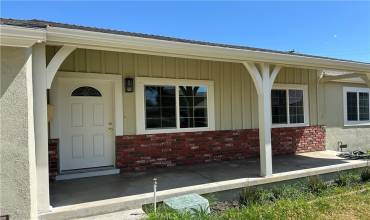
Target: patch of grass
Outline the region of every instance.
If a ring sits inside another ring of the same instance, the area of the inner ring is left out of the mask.
[[[362,181],[365,182],[370,181],[370,167],[367,167],[363,169],[360,175]]]
[[[358,175],[358,174],[351,172],[339,172],[337,178],[335,179],[335,183],[339,186],[347,186],[351,185],[358,184],[360,179]]]
[[[271,190],[262,188],[254,187],[245,187],[240,194],[239,199],[239,203],[244,206],[254,205],[255,204],[260,204],[264,203],[271,202],[275,201],[277,199],[275,196],[274,192]]]
[[[154,220],[175,220],[179,219],[190,220],[211,220],[268,219],[336,219],[369,219],[370,213],[370,181],[366,182],[360,181],[360,177],[366,171],[362,170],[358,170],[347,172],[339,173],[335,184],[329,185],[317,176],[308,178],[303,182],[271,188],[253,187],[248,187],[244,189],[240,195],[241,208],[230,208],[225,211],[208,214],[205,210],[182,213],[178,213],[165,207],[159,206],[157,215],[151,212],[149,214],[149,219]]]
[[[322,192],[327,189],[328,185],[318,176],[311,176],[307,178],[307,186],[309,191],[314,194],[318,194]]]
[[[284,185],[280,187],[276,187],[272,188],[272,191],[274,195],[275,199],[297,199],[301,198],[305,196],[304,191],[305,187],[301,184],[297,184],[293,185]]]

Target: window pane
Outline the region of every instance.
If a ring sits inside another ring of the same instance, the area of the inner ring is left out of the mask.
[[[194,87],[193,92],[194,90],[194,96],[202,97],[206,97],[207,95],[207,88],[205,87],[200,86],[202,87]]]
[[[303,90],[289,90],[289,115],[290,123],[304,123],[304,115],[303,96]]]
[[[157,128],[161,127],[161,122],[160,118],[152,119],[148,119],[147,117],[146,122],[146,128]]]
[[[179,95],[182,96],[193,96],[193,87],[189,86],[180,86],[179,89]]]
[[[164,128],[172,128],[176,127],[176,119],[175,117],[171,118],[168,118],[162,117],[161,122],[161,127]]]
[[[209,126],[207,124],[207,118],[195,118],[195,119],[194,123],[195,127],[205,127]]]
[[[200,86],[179,86],[180,104],[180,128],[204,127],[208,127],[207,110],[207,88]]]
[[[206,107],[207,105],[207,97],[195,97],[194,100],[194,106],[199,107]]]
[[[194,111],[194,117],[205,117],[206,119],[207,115],[207,109],[205,108],[195,108]]]
[[[361,93],[360,91],[359,96],[359,106],[360,120],[363,121],[368,121],[369,119],[369,93]]]
[[[348,92],[347,95],[347,120],[350,121],[357,121],[358,119],[358,114],[357,109],[358,111],[357,104],[357,93],[355,92]]]
[[[180,117],[193,117],[193,108],[191,107],[181,107],[180,110]]]
[[[180,120],[180,128],[189,128],[194,127],[193,120],[193,118],[185,118],[181,117]]]
[[[286,90],[272,90],[271,93],[272,116],[272,123],[275,124],[283,124],[287,123],[287,109],[286,94]]]
[[[146,124],[146,128],[152,129],[165,128],[176,128],[176,105],[175,86],[145,86],[144,90],[145,98],[145,108]]]
[[[151,86],[146,86],[145,89],[145,97],[146,105],[147,107],[152,106],[159,107],[160,105],[160,92],[159,87]]]
[[[102,96],[100,92],[96,89],[92,87],[86,86],[82,86],[84,87],[80,87],[76,89],[72,92],[71,96],[89,96],[98,97]]]
[[[161,114],[160,108],[158,107],[147,107],[146,110],[146,118],[160,118]]]

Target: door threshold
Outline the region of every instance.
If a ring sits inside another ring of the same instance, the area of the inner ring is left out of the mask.
[[[63,171],[58,175],[55,178],[55,180],[64,180],[73,179],[90,177],[99,176],[109,175],[118,174],[120,173],[120,169],[117,169],[112,166],[108,166],[110,167],[100,167],[92,168],[80,169]]]

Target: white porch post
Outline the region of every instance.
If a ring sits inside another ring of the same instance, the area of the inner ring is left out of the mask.
[[[46,67],[45,44],[35,44],[33,47],[33,79],[34,107],[34,119],[36,159],[37,181],[37,198],[38,202],[37,206],[39,212],[45,212],[49,211],[50,202],[49,197],[49,180],[48,157],[48,135],[47,112],[47,86]]]
[[[259,129],[260,151],[260,172],[261,176],[272,176],[272,161],[271,138],[271,94],[269,66],[268,64],[263,64],[261,73],[262,77],[262,93],[258,94],[258,107]]]
[[[281,66],[275,66],[275,67],[270,75],[270,65],[265,63],[261,64],[260,71],[254,63],[250,63],[244,62],[244,66],[246,67],[252,78],[254,82],[257,91],[258,97],[259,134],[260,148],[260,176],[272,176],[272,160],[271,137],[271,91],[273,83],[275,79],[281,68]]]
[[[48,66],[46,66],[46,45],[43,43],[33,45],[33,66],[32,70],[33,74],[34,110],[35,137],[36,159],[37,187],[38,194],[37,195],[38,204],[37,205],[39,213],[50,211],[49,179],[48,150],[48,132],[47,109],[47,91],[51,86],[53,80],[60,66],[70,53],[74,51],[77,47],[67,46],[63,46],[55,55],[50,62]]]

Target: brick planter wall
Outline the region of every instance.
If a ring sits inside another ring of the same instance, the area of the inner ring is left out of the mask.
[[[123,170],[144,170],[149,168],[166,167],[226,160],[233,160],[259,156],[259,144],[258,129],[245,129],[241,130],[216,131],[198,132],[171,133],[165,134],[139,135],[116,136],[116,163],[117,167]],[[309,127],[286,128],[276,128],[272,129],[272,150],[274,155],[285,154],[290,154],[304,152],[325,150],[325,128],[321,126],[307,126]]]
[[[58,174],[58,151],[59,139],[49,139],[49,143],[48,141],[49,147],[48,151],[49,159],[49,178],[52,180],[54,180],[56,175]]]

